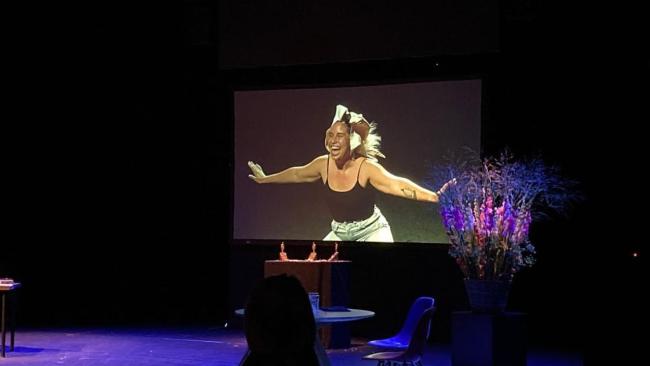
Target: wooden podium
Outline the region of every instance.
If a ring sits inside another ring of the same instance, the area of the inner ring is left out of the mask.
[[[349,285],[350,261],[339,260],[335,261],[316,261],[294,260],[285,261],[273,260],[266,260],[264,266],[264,276],[266,277],[283,274],[293,275],[299,280],[307,292],[318,292],[320,297],[320,308],[326,308],[335,306],[348,307],[349,301]],[[349,328],[345,323],[328,326],[322,326],[319,330],[319,335],[324,347],[329,348],[348,348],[350,344],[350,337]]]

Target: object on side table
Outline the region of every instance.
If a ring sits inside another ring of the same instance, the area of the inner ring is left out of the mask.
[[[288,257],[285,251],[284,252],[285,246],[284,242],[281,242],[280,247],[279,260],[282,261],[287,261],[288,259]]]
[[[338,249],[338,242],[335,242],[335,245],[334,252],[330,257],[328,260],[329,261],[333,261],[338,259],[338,254],[339,256]]]
[[[316,243],[314,242],[312,242],[312,250],[311,252],[306,260],[309,261],[315,261],[317,258],[316,247]]]

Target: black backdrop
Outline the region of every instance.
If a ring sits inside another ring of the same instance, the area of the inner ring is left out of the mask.
[[[613,325],[617,339],[631,340],[642,305],[637,289],[641,288],[646,197],[643,193],[645,138],[640,125],[649,120],[647,110],[648,62],[639,21],[633,12],[534,2],[501,2],[479,22],[479,29],[458,23],[438,22],[434,39],[408,23],[416,14],[401,21],[383,6],[365,16],[397,24],[388,34],[393,45],[398,44],[401,28],[409,37],[405,47],[390,48],[372,32],[355,33],[355,57],[320,54],[318,45],[325,42],[329,51],[349,33],[320,31],[326,21],[313,12],[300,13],[317,18],[299,24],[322,43],[287,42],[281,29],[261,42],[282,42],[282,66],[255,54],[239,68],[236,61],[257,38],[219,20],[218,7],[207,1],[185,1],[181,10],[146,4],[114,9],[76,9],[73,16],[59,8],[46,19],[27,17],[16,30],[16,48],[11,50],[8,107],[14,109],[6,160],[8,234],[0,246],[0,274],[22,280],[20,321],[23,325],[169,323],[222,325],[232,309],[228,296],[238,284],[229,267],[242,266],[228,244],[232,158],[231,84],[346,82],[427,77],[477,71],[489,74],[483,145],[487,154],[508,146],[517,154],[540,153],[551,163],[558,163],[566,174],[581,181],[586,200],[575,208],[570,219],[537,224],[532,235],[539,248],[539,264],[518,277],[511,304],[536,316],[532,330],[538,342],[587,347],[596,338],[594,330]],[[389,254],[407,262],[415,253],[389,250],[352,254],[356,261],[381,261]],[[255,9],[245,12],[249,22],[274,25],[288,22],[279,11],[273,21]],[[428,250],[434,263],[445,263],[444,255],[432,249],[412,249],[423,262]],[[459,283],[452,266],[451,275],[444,287]],[[457,287],[449,292],[462,303]],[[226,64],[220,56],[232,53]]]

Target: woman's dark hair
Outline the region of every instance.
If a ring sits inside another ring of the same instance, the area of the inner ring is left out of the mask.
[[[341,120],[343,122],[349,127],[350,127],[351,114],[348,112],[347,112],[342,115]]]
[[[283,274],[282,275],[267,277],[257,284],[249,296],[245,311],[245,318],[244,325],[247,342],[251,353],[245,364],[246,366],[259,365],[318,365],[314,350],[314,344],[316,336],[315,322],[307,293],[297,278]]]

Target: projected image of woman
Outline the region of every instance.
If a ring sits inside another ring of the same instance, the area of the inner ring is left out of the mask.
[[[370,123],[360,114],[350,111],[344,106],[338,105],[331,125],[325,132],[325,147],[329,154],[317,157],[304,166],[291,167],[275,174],[266,175],[260,165],[250,161],[248,163],[252,173],[249,177],[257,183],[305,183],[321,180],[327,205],[332,215],[331,232],[322,240],[329,241],[351,241],[394,242],[389,223],[375,204],[375,191],[418,201],[438,202],[439,196],[447,187],[448,183],[435,193],[424,188],[403,177],[396,176],[387,171],[376,159],[385,157],[379,150],[380,137],[375,133],[376,123]]]

